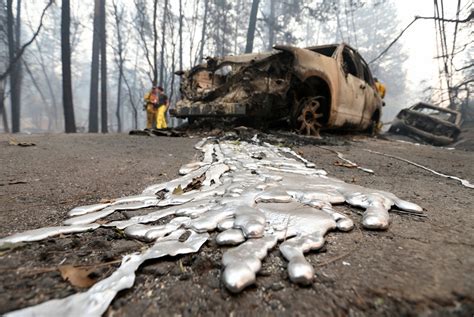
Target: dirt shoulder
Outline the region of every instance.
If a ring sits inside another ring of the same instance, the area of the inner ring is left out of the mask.
[[[371,150],[399,156],[427,166],[441,172],[474,181],[474,153],[363,137],[347,138],[339,146],[323,146],[340,152],[348,159],[376,172],[372,175],[357,169],[340,166],[341,160],[331,151],[312,145],[298,145],[292,141],[287,141],[305,157],[326,170],[332,176],[360,185],[388,191],[422,206],[429,218],[423,218],[391,212],[391,227],[385,232],[366,231],[359,226],[360,212],[343,205],[336,208],[354,219],[358,227],[350,233],[329,233],[324,250],[309,255],[308,259],[316,268],[316,282],[309,287],[301,288],[288,282],[285,262],[275,249],[265,261],[256,285],[237,295],[229,294],[220,283],[222,248],[216,248],[214,241],[208,241],[199,254],[165,259],[145,264],[140,270],[133,289],[119,293],[106,314],[111,316],[150,315],[259,314],[304,315],[383,315],[414,314],[470,316],[474,310],[474,241],[473,190],[461,186],[459,182],[443,178],[406,163],[366,151]],[[146,186],[174,178],[180,166],[198,158],[199,153],[192,148],[198,139],[89,134],[51,135],[13,136],[17,141],[34,142],[37,146],[23,147],[8,144],[11,136],[0,134],[0,236],[45,226],[59,225],[65,218],[66,212],[74,207],[141,192]],[[94,272],[98,280],[111,274],[122,256],[146,248],[145,244],[126,239],[117,231],[100,229],[95,232],[62,236],[2,252],[0,258],[0,314],[55,298],[60,298],[83,290],[63,281],[56,267],[61,264],[87,265],[98,264]],[[124,213],[111,217],[127,217]]]

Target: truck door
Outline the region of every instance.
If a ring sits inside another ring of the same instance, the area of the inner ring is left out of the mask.
[[[378,111],[379,113],[378,115],[380,119],[381,114],[381,110],[382,100],[375,88],[375,84],[372,76],[368,66],[359,56],[355,57],[359,60],[361,68],[363,72],[363,78],[366,84],[365,95],[365,103],[364,108],[362,112],[361,125],[363,128],[368,127],[371,123],[373,115]]]
[[[339,125],[343,125],[349,127],[358,127],[362,119],[362,114],[364,109],[367,84],[363,79],[363,75],[359,63],[357,63],[354,53],[348,47],[344,47],[342,53],[339,57],[339,61],[344,75],[340,80],[339,100],[340,100],[338,112]],[[344,119],[344,122],[339,121]]]

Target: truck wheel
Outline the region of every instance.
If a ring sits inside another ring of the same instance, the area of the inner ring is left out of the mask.
[[[322,102],[324,101],[324,97],[320,96],[314,97],[305,97],[298,102],[298,110],[297,115],[295,122],[295,127],[299,133],[304,135],[311,136],[319,137],[319,132],[323,125],[322,120],[324,115],[322,112]]]
[[[370,125],[369,126],[367,129],[367,133],[372,137],[378,134],[379,134],[382,129],[383,124],[382,123],[380,120],[380,117],[379,112],[376,111],[372,116]]]

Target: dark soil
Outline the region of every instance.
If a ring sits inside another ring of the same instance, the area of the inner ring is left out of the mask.
[[[221,283],[221,258],[224,248],[217,248],[212,240],[208,241],[198,254],[189,255],[149,262],[140,268],[134,287],[119,294],[107,311],[106,316],[203,315],[257,315],[366,316],[422,315],[445,316],[471,316],[474,312],[474,240],[473,189],[466,188],[456,181],[440,177],[404,162],[371,153],[367,149],[403,157],[441,172],[474,181],[474,152],[439,148],[361,136],[326,136],[324,140],[315,142],[302,138],[279,134],[269,137],[272,141],[289,145],[330,174],[345,181],[392,192],[402,198],[422,205],[428,218],[391,212],[391,227],[385,232],[363,230],[358,223],[361,212],[343,205],[336,208],[356,221],[358,227],[350,233],[330,232],[324,249],[307,256],[316,269],[316,280],[311,286],[303,288],[290,283],[286,271],[286,263],[275,249],[265,261],[256,284],[237,295],[230,294]],[[46,226],[59,225],[66,217],[67,211],[74,207],[141,192],[146,186],[176,177],[179,166],[198,158],[200,154],[192,148],[198,139],[117,135],[0,135],[0,236]],[[61,264],[86,265],[95,268],[92,277],[99,280],[110,275],[123,255],[142,250],[148,244],[126,239],[119,231],[100,229],[94,232],[62,236],[20,246],[14,249],[0,251],[0,314],[85,290],[64,282],[57,268]],[[357,169],[340,166],[334,153],[322,148],[320,144],[343,154],[346,158],[376,172],[373,176]],[[12,138],[19,142],[34,142],[36,146],[24,147],[8,144]],[[114,219],[123,219],[128,216],[126,212],[113,215]]]

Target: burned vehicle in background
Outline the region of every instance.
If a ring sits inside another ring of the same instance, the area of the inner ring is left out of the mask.
[[[289,46],[275,46],[275,51],[267,53],[247,54],[217,58],[208,58],[206,62],[184,72],[177,72],[181,77],[181,99],[169,113],[175,117],[193,119],[203,117],[238,117],[254,119],[258,122],[269,122],[285,119],[300,133],[308,135],[319,135],[320,129],[373,130],[377,127],[381,116],[382,100],[376,90],[374,80],[367,64],[356,50],[345,44],[328,45],[300,48]]]
[[[389,130],[390,133],[401,134],[407,135],[435,145],[446,145],[455,142],[461,132],[460,128],[462,121],[460,112],[435,106],[424,102],[420,102],[409,108],[401,110],[394,120]]]

